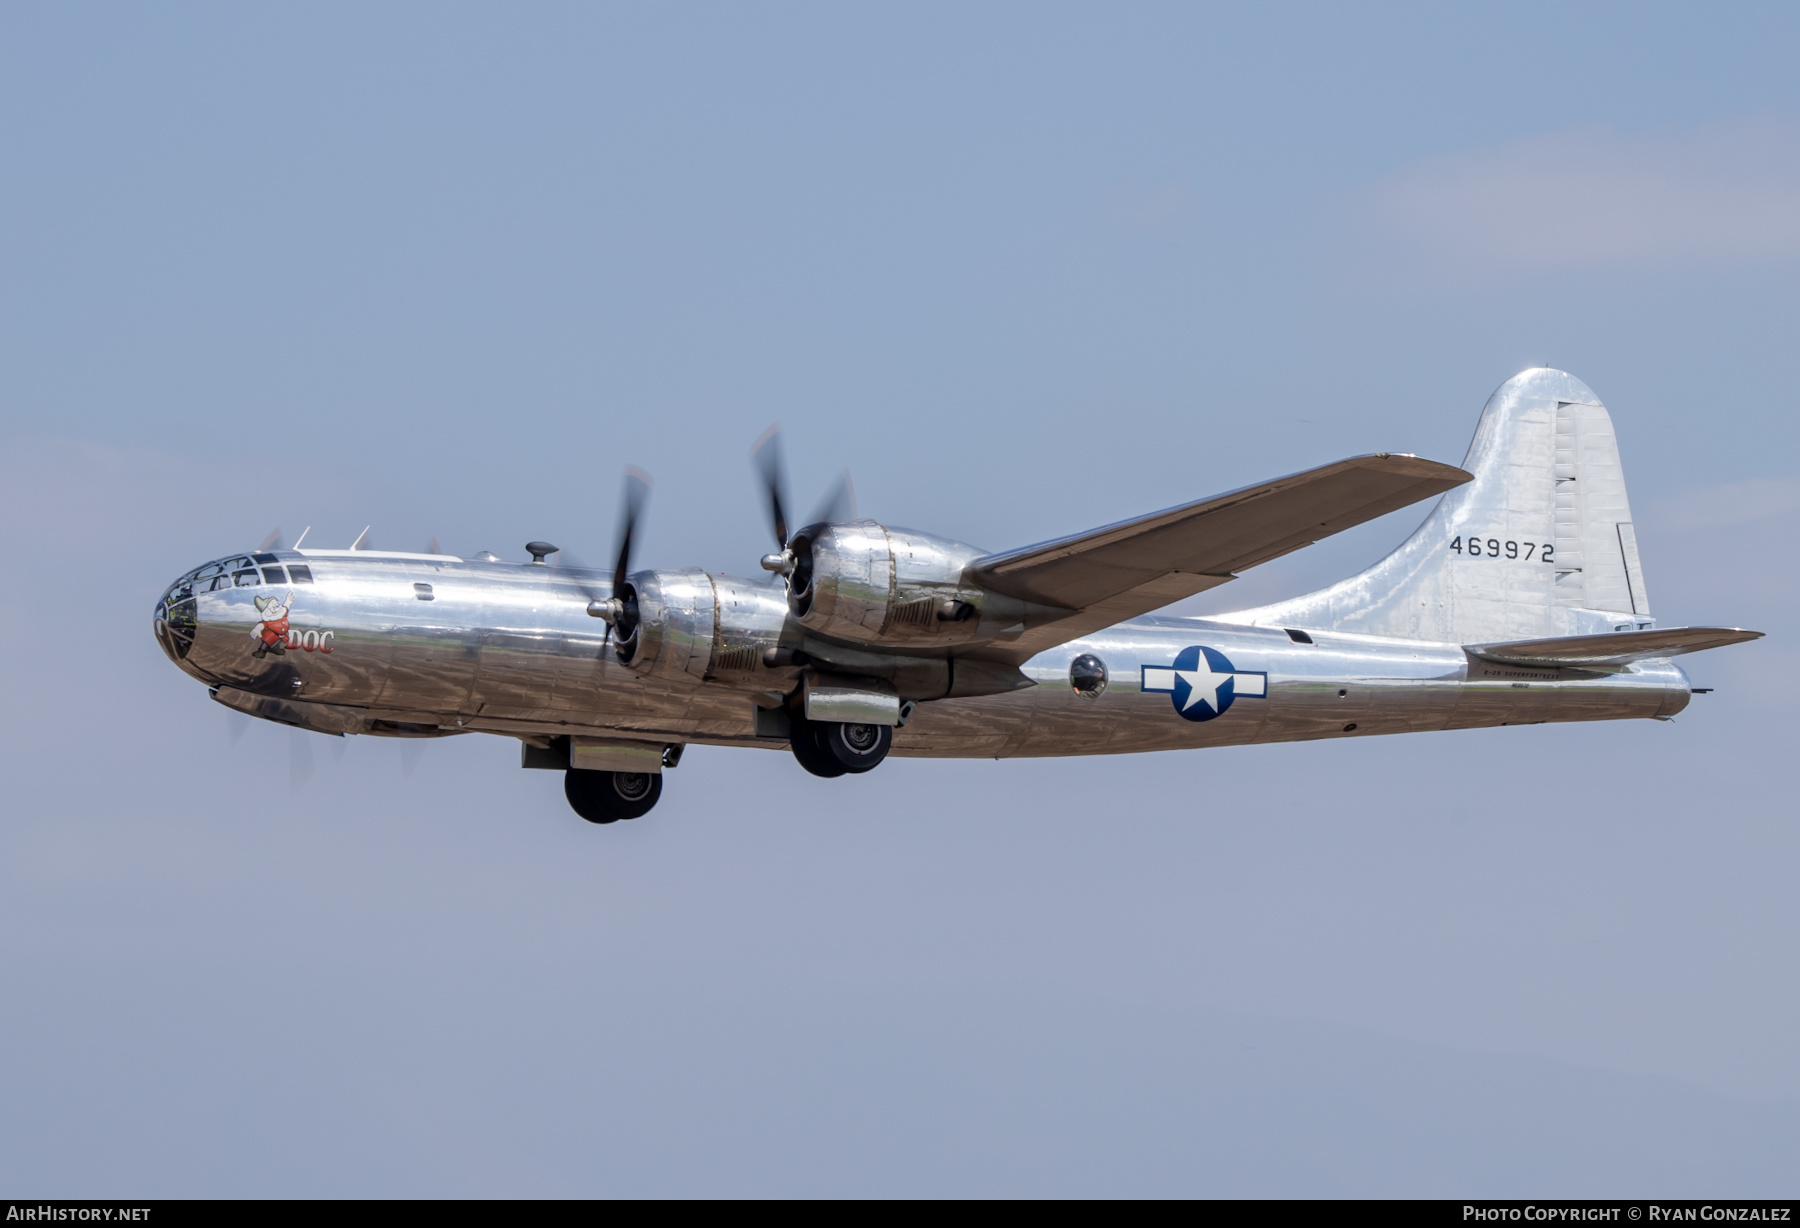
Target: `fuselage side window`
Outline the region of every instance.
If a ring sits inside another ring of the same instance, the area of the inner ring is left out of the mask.
[[[293,582],[310,584],[314,581],[309,566],[300,564],[289,565],[288,574]]]

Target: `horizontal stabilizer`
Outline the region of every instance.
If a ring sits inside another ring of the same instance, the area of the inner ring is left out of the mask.
[[[1676,627],[1467,646],[1467,651],[1482,659],[1501,664],[1555,667],[1622,666],[1638,660],[1679,655],[1762,638],[1764,633],[1732,628]]]
[[[977,559],[969,568],[972,580],[992,590],[1070,613],[1037,624],[1008,649],[1018,659],[1099,628],[1140,615],[1227,581],[1236,573],[1471,480],[1463,469],[1407,455],[1378,454],[1353,458],[1068,537]]]

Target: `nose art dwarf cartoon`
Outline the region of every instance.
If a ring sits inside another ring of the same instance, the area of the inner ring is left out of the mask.
[[[278,654],[284,653],[289,624],[289,612],[293,596],[291,589],[282,598],[256,596],[253,600],[262,620],[254,625],[250,637],[258,642],[252,657],[261,658],[272,652]]]

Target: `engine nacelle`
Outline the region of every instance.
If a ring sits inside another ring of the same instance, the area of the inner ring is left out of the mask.
[[[912,700],[999,693],[1031,684],[1014,668],[921,650],[990,635],[995,623],[1017,617],[1013,599],[974,590],[987,609],[976,613],[971,602],[945,610],[958,588],[934,577],[960,575],[961,563],[941,549],[948,543],[874,526],[851,526],[860,530],[872,527],[881,540],[922,547],[914,554],[896,548],[886,563],[897,590],[918,611],[929,596],[932,621],[908,614],[908,602],[882,601],[880,618],[852,633],[845,630],[846,584],[831,583],[833,616],[821,622],[839,642],[835,645],[799,637],[791,609],[792,598],[779,585],[693,571],[643,571],[629,577],[624,612],[615,625],[617,659],[635,672],[680,681],[707,681],[773,697],[790,695],[805,681],[842,680],[853,687],[875,680],[872,689]],[[936,558],[929,571],[918,565],[922,558]],[[816,601],[808,617],[821,614]]]
[[[792,561],[787,606],[801,626],[822,636],[859,643],[908,648],[928,648],[968,642],[994,633],[981,616],[995,596],[963,582],[964,568],[985,552],[961,543],[867,521],[809,526],[796,533],[788,546]]]
[[[695,571],[645,571],[629,577],[627,609],[636,613],[621,620],[616,648],[618,660],[637,672],[672,678],[681,676],[753,684],[772,667],[788,610],[780,587]]]
[[[637,573],[629,577],[625,599],[626,613],[616,625],[617,637],[615,649],[619,661],[637,671],[667,677],[690,675],[696,680],[704,678],[712,650],[716,620],[716,599],[710,575],[696,569],[683,571],[654,571]]]

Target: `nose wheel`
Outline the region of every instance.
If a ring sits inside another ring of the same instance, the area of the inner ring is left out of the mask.
[[[662,790],[661,774],[602,771],[570,768],[565,771],[565,797],[578,815],[591,823],[602,824],[641,817],[654,807]]]
[[[790,745],[795,757],[804,769],[817,776],[828,778],[870,771],[884,760],[891,748],[893,731],[891,726],[860,723],[818,722],[796,717],[792,721]]]

